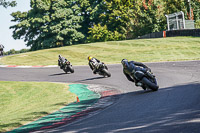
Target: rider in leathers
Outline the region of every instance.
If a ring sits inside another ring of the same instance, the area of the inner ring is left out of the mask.
[[[135,82],[135,84],[137,86],[139,86],[137,82],[138,81],[134,81],[134,80],[131,75],[132,75],[136,72],[134,71],[141,71],[145,73],[148,71],[152,72],[151,71],[151,69],[147,67],[147,66],[142,63],[133,61],[128,61],[127,59],[123,59],[121,62],[123,66],[123,72],[129,81]],[[145,89],[144,87],[141,88]]]
[[[60,55],[59,54],[58,65],[59,67],[60,65],[60,69],[63,69],[65,61],[67,62],[67,59],[64,57]]]
[[[3,56],[3,51],[4,47],[1,43],[0,45],[0,56]]]
[[[88,55],[88,59],[89,63],[88,63],[94,74],[96,74],[97,70],[98,72],[98,67],[100,63],[104,63],[99,60],[93,57],[89,56]],[[106,68],[107,68],[107,67],[106,66]]]

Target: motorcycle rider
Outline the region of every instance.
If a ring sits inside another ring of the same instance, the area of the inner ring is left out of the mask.
[[[140,62],[130,61],[129,61],[126,59],[122,59],[121,64],[122,62],[123,68],[123,72],[129,81],[135,82],[136,87],[137,86],[140,86],[138,82],[133,79],[132,76],[135,72],[136,71],[141,71],[145,73],[147,73],[147,71],[151,72],[151,69],[147,67],[147,66]],[[145,91],[146,88],[142,86],[142,87]]]
[[[88,59],[89,63],[88,63],[94,74],[96,74],[97,71],[98,73],[98,68],[100,63],[104,63],[99,60],[91,56],[88,56]],[[106,68],[107,70],[107,65]]]
[[[0,45],[0,56],[3,56],[3,51],[4,47],[1,43]]]
[[[67,62],[67,59],[64,57],[60,55],[57,57],[59,57],[58,62],[58,66],[60,66],[60,69],[63,69],[65,61]]]

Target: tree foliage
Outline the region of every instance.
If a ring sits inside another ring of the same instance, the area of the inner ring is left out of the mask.
[[[102,42],[106,41],[121,40],[123,38],[122,34],[118,33],[120,32],[115,31],[113,32],[108,30],[108,29],[107,25],[101,26],[99,23],[98,25],[94,25],[94,27],[93,28],[89,28],[90,31],[89,32],[90,35],[89,36],[87,39],[88,39],[88,42]]]
[[[18,24],[10,27],[12,29],[14,29],[13,34],[14,39],[19,39],[24,38],[25,42],[27,42],[26,46],[31,46],[31,49],[34,50],[46,48],[50,48],[60,46],[70,45],[78,43],[81,43],[84,36],[81,32],[77,31],[82,27],[80,26],[81,16],[79,15],[80,11],[80,7],[76,4],[76,1],[67,0],[69,1],[61,0],[52,0],[49,2],[44,1],[40,0],[31,0],[31,10],[27,12],[18,12],[20,11],[10,14],[15,18],[11,21],[18,22]]]
[[[27,43],[26,45],[31,47],[32,50],[62,46],[75,44],[80,43],[102,41],[119,40],[135,38],[148,33],[166,30],[166,26],[167,27],[165,14],[170,14],[176,12],[183,11],[186,19],[190,18],[195,20],[197,26],[199,26],[200,12],[200,0],[191,0],[191,17],[190,14],[190,9],[189,4],[187,0],[94,0],[31,0],[31,9],[27,12],[20,12],[20,11],[12,13],[14,19],[11,21],[17,22],[17,24],[9,28],[14,29],[13,34],[14,39],[23,39]]]
[[[109,34],[110,35],[106,35],[105,39],[102,40],[119,40],[126,39],[127,34],[131,31],[132,31],[133,19],[132,19],[134,15],[133,12],[133,10],[128,10],[132,7],[131,0],[102,0],[99,5],[94,14],[95,18],[97,21],[93,21],[94,25],[94,28],[88,28],[90,29],[89,33],[93,33],[88,37],[89,41],[97,41],[97,38],[95,39],[96,36],[100,36],[99,35],[95,35],[95,33],[98,34],[98,32],[95,32],[96,28],[101,26],[105,28],[106,26],[106,29],[105,34]],[[91,38],[94,37],[94,39]]]
[[[134,8],[133,6],[133,11],[135,15],[134,19],[134,23],[133,28],[134,29],[132,33],[133,33],[133,37],[135,37],[149,33],[153,32],[157,32],[163,30],[164,30],[165,24],[165,17],[163,13],[163,10],[158,6],[162,3],[158,2],[154,2],[153,0],[145,1],[147,0],[138,0],[135,4]]]
[[[14,1],[0,0],[0,6],[4,6],[2,7],[6,8],[10,6],[13,7],[17,5],[17,4],[15,0]]]
[[[4,55],[10,55],[14,54],[25,53],[31,51],[28,49],[24,49],[18,50],[12,49],[6,52],[4,52]]]

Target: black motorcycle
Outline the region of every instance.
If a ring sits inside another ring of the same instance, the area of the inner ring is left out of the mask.
[[[0,51],[0,56],[3,56],[3,51]]]
[[[154,90],[152,91],[157,91],[159,87],[157,84],[157,82],[155,76],[154,74],[153,76],[153,73],[149,71],[144,72],[142,71],[135,71],[133,75],[132,76],[132,77],[137,84],[137,86],[141,86],[144,90],[149,89]]]
[[[74,73],[74,70],[71,64],[68,60],[63,57],[59,55],[58,63],[58,67],[59,65],[61,70],[62,68],[64,72],[67,73],[69,72]]]
[[[112,74],[108,71],[108,67],[103,63],[97,63],[99,64],[95,65],[97,68],[96,67],[97,71],[96,73],[105,77],[110,77],[111,75]]]

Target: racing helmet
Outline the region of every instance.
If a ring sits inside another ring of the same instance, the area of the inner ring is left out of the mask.
[[[92,56],[88,56],[88,61],[90,61],[93,57]]]
[[[126,67],[126,63],[129,61],[126,59],[122,59],[121,64],[122,62],[123,67]]]

